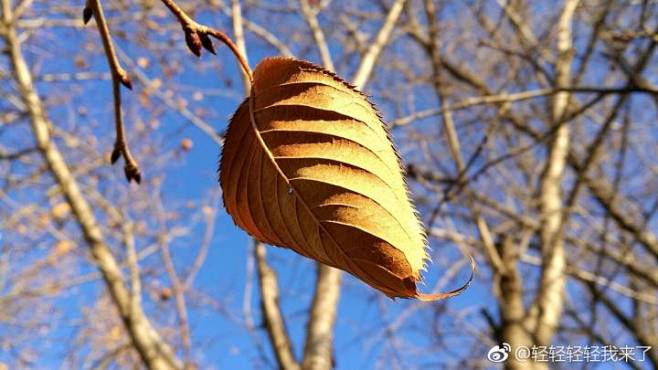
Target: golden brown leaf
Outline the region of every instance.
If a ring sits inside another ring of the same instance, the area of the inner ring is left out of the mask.
[[[250,96],[240,106],[231,120],[226,136],[220,164],[220,179],[225,207],[237,225],[262,242],[291,249],[307,257],[349,272],[390,297],[403,297],[430,300],[445,298],[459,293],[463,288],[449,293],[421,294],[415,289],[427,257],[424,229],[410,200],[398,157],[378,112],[363,94],[333,74],[308,62],[285,58],[267,58],[256,67]]]

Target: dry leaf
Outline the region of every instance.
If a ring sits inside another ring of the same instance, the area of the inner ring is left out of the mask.
[[[363,94],[333,74],[308,62],[285,58],[267,58],[255,68],[251,95],[241,105],[232,118],[226,136],[220,164],[220,179],[225,207],[237,225],[262,242],[292,249],[298,253],[323,263],[349,272],[389,296],[433,300],[456,295],[466,287],[448,293],[422,294],[417,292],[416,285],[428,256],[424,229],[410,200],[398,157],[383,123],[374,107]]]

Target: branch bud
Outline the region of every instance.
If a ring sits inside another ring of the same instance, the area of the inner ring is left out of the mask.
[[[121,155],[121,152],[118,146],[116,144],[111,154],[110,160],[111,164],[115,164],[117,162]]]
[[[89,6],[85,6],[83,10],[83,22],[85,25],[89,22],[93,15],[93,11]]]
[[[199,58],[201,53],[202,42],[199,36],[196,32],[192,30],[186,29],[185,32],[185,37],[186,43],[191,52]]]
[[[200,33],[200,40],[204,48],[208,51],[213,54],[216,54],[216,52],[213,44],[212,41],[208,35],[204,33]]]

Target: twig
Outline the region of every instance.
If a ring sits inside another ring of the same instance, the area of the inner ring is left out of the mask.
[[[580,266],[574,265],[567,265],[566,270],[567,274],[579,280],[586,282],[591,282],[606,288],[608,288],[620,294],[651,305],[658,305],[658,298],[654,295],[648,292],[638,291],[603,276],[595,274]],[[524,263],[536,266],[541,266],[542,264],[541,257],[528,254],[523,254],[520,259]]]
[[[244,59],[246,64],[248,65],[244,32],[242,13],[240,4],[238,0],[231,0],[231,14],[232,22],[233,26],[234,36],[236,40],[236,44],[238,51]],[[251,82],[253,82],[251,78],[245,74],[242,75],[247,78],[242,78],[243,82],[245,96],[249,94],[251,89]]]
[[[567,198],[566,207],[567,210],[572,207],[576,200],[584,182],[584,177],[597,158],[601,153],[607,134],[612,127],[620,110],[627,101],[628,95],[626,94],[620,96],[616,103],[610,111],[604,123],[594,139],[587,148],[585,157],[575,182]],[[640,85],[635,76],[639,75],[638,71],[641,71],[645,67],[658,44],[657,42],[652,42],[642,54],[634,67],[626,71],[628,75],[627,89],[633,89],[635,85]],[[657,92],[654,97],[658,96]]]
[[[146,368],[177,369],[181,367],[175,354],[154,328],[141,307],[131,307],[130,293],[124,281],[124,277],[119,265],[104,237],[91,206],[84,195],[70,169],[57,146],[50,136],[51,123],[47,117],[30,72],[22,53],[19,40],[14,27],[9,27],[4,37],[6,43],[15,81],[30,120],[32,131],[37,147],[56,182],[72,210],[85,241],[89,248],[93,262],[100,272],[134,347]],[[11,19],[8,0],[2,0],[4,23]]]
[[[129,89],[132,89],[132,84],[127,73],[120,64],[116,55],[107,23],[105,18],[100,0],[87,0],[83,16],[87,21],[89,12],[94,16],[103,44],[108,62],[113,78],[117,79],[122,84]]]
[[[565,117],[564,117],[552,127],[544,133],[539,134],[533,137],[533,141],[529,144],[513,148],[506,153],[492,159],[486,162],[469,176],[465,177],[476,161],[470,160],[468,164],[455,177],[448,185],[444,191],[444,194],[440,202],[441,204],[450,200],[460,193],[470,183],[475,181],[490,169],[506,161],[524,154],[550,139],[554,136],[559,128],[567,124],[580,115],[599,102],[605,95],[601,94],[595,97]]]
[[[497,1],[512,25],[518,32],[516,33],[518,38],[525,48],[529,50],[536,50],[539,54],[541,59],[551,62],[551,55],[540,43],[523,17],[508,0],[499,0]]]
[[[115,121],[116,139],[111,157],[111,163],[114,164],[118,160],[120,156],[123,156],[125,164],[124,165],[124,172],[128,181],[134,180],[138,185],[141,181],[141,174],[137,163],[132,156],[126,142],[121,105],[120,86],[118,80],[113,78],[113,87],[114,105]]]
[[[164,93],[161,88],[157,88],[152,91],[154,96],[161,100],[164,104],[187,120],[206,134],[216,143],[220,146],[223,144],[223,136],[213,128],[211,124],[210,124],[194,113],[187,107],[181,107],[176,102],[176,96],[170,96]],[[138,82],[145,86],[153,86],[153,80],[133,61],[119,48],[117,48],[117,53],[123,62],[132,67],[131,69]]]
[[[243,17],[242,20],[245,28],[247,29],[257,36],[261,38],[275,48],[276,48],[281,55],[291,57],[293,56],[293,54],[289,47],[283,42],[274,34],[258,24]]]
[[[252,71],[248,64],[246,59],[239,49],[225,33],[210,27],[198,23],[185,13],[181,7],[174,0],[161,0],[178,20],[185,34],[186,43],[191,52],[198,57],[201,55],[202,47],[213,54],[216,53],[210,37],[211,36],[217,39],[227,45],[237,59],[243,71],[251,83],[253,80]]]
[[[125,161],[124,172],[129,182],[133,179],[136,183],[141,183],[141,175],[138,163],[134,159],[127,144],[121,108],[120,83],[132,90],[132,84],[128,75],[119,63],[103,11],[100,0],[87,0],[83,13],[83,22],[86,23],[94,16],[101,37],[112,76],[115,119],[116,141],[110,158],[113,165],[122,155]],[[187,45],[195,55],[200,56],[202,47],[214,54],[215,50],[210,37],[215,37],[228,46],[238,60],[245,75],[251,83],[253,79],[252,72],[244,56],[230,38],[220,31],[197,23],[184,12],[181,7],[172,0],[162,0],[179,21],[184,31]]]
[[[185,288],[184,284],[181,280],[176,271],[171,254],[169,243],[169,238],[166,237],[166,229],[165,221],[163,217],[164,211],[161,207],[161,202],[158,198],[157,217],[162,231],[160,235],[165,235],[159,238],[159,243],[160,254],[166,271],[172,287],[179,324],[179,331],[182,343],[185,369],[191,368],[191,350],[192,346],[185,294]]]
[[[549,96],[562,92],[603,95],[618,94],[641,93],[654,95],[658,95],[658,90],[651,87],[641,87],[635,86],[613,87],[577,86],[571,87],[560,87],[539,89],[507,94],[503,93],[495,95],[488,95],[472,97],[467,98],[456,104],[447,105],[440,109],[430,109],[419,111],[408,116],[396,119],[390,124],[393,128],[407,125],[417,120],[441,114],[447,111],[458,111],[478,105],[508,103]]]
[[[265,247],[262,243],[254,241],[258,275],[261,287],[261,307],[263,314],[263,320],[275,354],[279,368],[287,370],[294,370],[299,369],[299,364],[295,359],[292,344],[287,333],[284,316],[281,313],[279,306],[279,291],[276,274],[267,263],[265,257],[266,252]]]
[[[463,174],[467,167],[464,162],[460,149],[461,145],[450,110],[443,110],[447,100],[446,94],[442,80],[442,70],[439,63],[442,58],[438,43],[440,37],[437,19],[437,11],[433,2],[429,0],[425,0],[424,5],[425,13],[428,20],[427,32],[429,41],[426,46],[426,51],[432,61],[432,70],[435,89],[442,113],[442,117],[446,139],[451,157],[458,173],[457,183],[463,178]],[[472,216],[477,226],[487,256],[491,262],[493,267],[501,274],[504,270],[504,266],[493,244],[493,240],[489,226],[482,216],[478,207],[470,201],[468,201]],[[444,203],[440,202],[431,215],[428,224],[430,230],[436,218]],[[473,257],[469,254],[471,261],[472,274],[467,283],[461,288],[458,291],[467,287],[473,277],[476,267]]]
[[[321,57],[322,63],[325,68],[331,71],[335,71],[334,65],[331,56],[325,37],[324,33],[318,22],[315,11],[310,6],[307,0],[300,0],[300,6],[302,14],[311,31]]]
[[[383,25],[376,36],[374,41],[365,54],[362,59],[358,69],[351,82],[356,86],[362,89],[369,76],[373,69],[376,62],[384,47],[389,41],[392,31],[404,7],[406,0],[397,0],[391,7],[387,15]]]
[[[191,288],[193,283],[205,260],[214,235],[215,227],[215,221],[217,213],[217,207],[212,207],[209,212],[202,211],[205,217],[206,226],[198,252],[193,261],[190,268],[187,271],[183,280],[183,290],[187,290]]]
[[[171,291],[173,294],[176,312],[177,311],[179,332],[181,340],[183,357],[183,368],[187,370],[194,368],[191,357],[192,353],[192,341],[185,293],[186,291],[186,283],[179,275],[176,269],[172,256],[170,247],[171,241],[175,236],[169,236],[165,215],[166,211],[163,205],[160,189],[157,189],[154,196],[151,200],[159,229],[159,235],[156,239],[161,258],[171,286]]]
[[[23,14],[23,13],[29,9],[33,2],[33,0],[25,0],[19,2],[14,10],[14,18],[16,19],[20,18]]]
[[[129,182],[133,180],[137,183],[141,183],[141,175],[138,164],[131,154],[126,140],[121,105],[120,84],[124,85],[127,89],[132,89],[132,84],[128,74],[122,67],[119,62],[112,42],[110,32],[105,18],[100,0],[87,0],[83,13],[83,20],[86,24],[93,14],[101,38],[112,76],[116,137],[114,147],[111,156],[111,163],[114,164],[122,155],[125,161],[124,170],[125,176]]]
[[[31,154],[37,151],[37,148],[27,148],[23,149],[13,152],[4,152],[1,147],[0,150],[0,160],[7,160],[9,161],[18,159],[24,156],[30,155]]]

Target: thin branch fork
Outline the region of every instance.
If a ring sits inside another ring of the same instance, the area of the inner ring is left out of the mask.
[[[335,71],[335,69],[329,48],[323,31],[318,21],[316,12],[311,7],[307,0],[300,0],[300,9],[302,14],[312,33],[313,38],[315,42],[322,61],[323,66],[330,71]]]
[[[202,47],[213,54],[216,54],[210,35],[227,45],[238,61],[243,71],[250,82],[253,82],[253,74],[243,54],[231,39],[224,33],[216,29],[198,23],[194,20],[173,0],[161,0],[162,2],[178,20],[185,34],[186,43],[191,52],[198,57],[201,55]]]
[[[427,31],[429,41],[426,46],[426,51],[432,62],[432,71],[434,88],[439,102],[442,113],[442,119],[449,151],[458,172],[457,182],[463,181],[463,175],[469,164],[465,164],[460,148],[461,146],[452,115],[449,110],[443,110],[446,104],[446,96],[442,82],[442,71],[439,62],[442,58],[438,43],[440,38],[437,15],[437,9],[432,1],[428,0],[424,2],[425,14],[428,20]],[[476,223],[486,254],[494,267],[501,274],[505,271],[505,267],[502,262],[500,257],[496,251],[490,229],[487,223],[481,215],[477,206],[469,202],[472,216]],[[429,226],[431,228],[439,212],[443,205],[441,201],[438,207],[435,208],[430,217]],[[469,254],[471,261],[472,277],[476,270],[476,266],[473,257]]]

